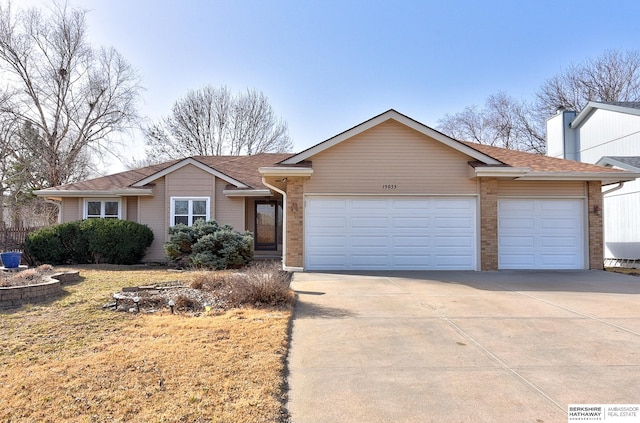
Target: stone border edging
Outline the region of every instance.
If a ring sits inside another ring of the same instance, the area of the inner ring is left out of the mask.
[[[39,301],[43,301],[62,294],[62,286],[66,283],[77,281],[80,278],[79,271],[57,272],[49,276],[47,281],[39,284],[11,287],[0,287],[0,309],[5,309],[19,307],[24,304]]]

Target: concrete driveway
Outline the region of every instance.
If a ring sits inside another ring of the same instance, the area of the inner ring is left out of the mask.
[[[293,423],[324,422],[567,422],[567,404],[640,404],[640,278],[598,271],[500,271],[496,272],[419,272],[356,274],[296,273],[292,285],[298,296],[293,324],[288,369],[289,396],[288,409]]]

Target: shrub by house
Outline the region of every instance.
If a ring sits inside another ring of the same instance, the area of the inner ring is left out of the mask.
[[[154,237],[153,232],[148,226],[129,221],[114,219],[89,219],[82,221],[75,221],[40,229],[29,234],[25,242],[25,251],[29,258],[37,264],[98,263],[121,264],[132,264],[139,263],[144,256],[145,250],[152,244]]]
[[[198,220],[190,227],[180,223],[168,229],[169,239],[164,248],[166,256],[173,262],[184,266],[189,265],[200,267],[216,269],[226,269],[239,268],[249,263],[253,258],[253,236],[250,232],[238,233],[230,225],[220,225],[215,221],[208,221]]]

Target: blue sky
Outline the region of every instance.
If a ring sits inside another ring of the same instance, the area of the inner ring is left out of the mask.
[[[234,91],[254,88],[265,93],[278,114],[287,121],[296,151],[305,149],[386,110],[393,108],[434,128],[443,114],[459,112],[466,106],[482,103],[490,95],[501,90],[521,100],[531,98],[543,81],[571,65],[599,55],[608,49],[640,49],[640,1],[383,1],[175,0],[69,0],[70,4],[88,8],[89,37],[94,44],[115,46],[140,73],[145,90],[140,106],[141,113],[153,121],[168,113],[173,103],[188,91],[206,85],[227,86]],[[143,140],[136,134],[123,136],[134,154],[142,157]],[[14,0],[15,4],[49,4],[43,0]]]

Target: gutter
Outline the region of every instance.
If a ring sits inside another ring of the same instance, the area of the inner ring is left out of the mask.
[[[617,186],[602,192],[603,197],[608,194],[616,191],[622,189],[625,183],[624,181],[621,182],[619,182]]]
[[[263,185],[281,194],[283,198],[283,222],[282,257],[282,267],[284,271],[294,270],[287,267],[286,263],[287,239],[287,196],[286,192],[274,186],[269,184],[266,179],[263,175],[262,180]]]

